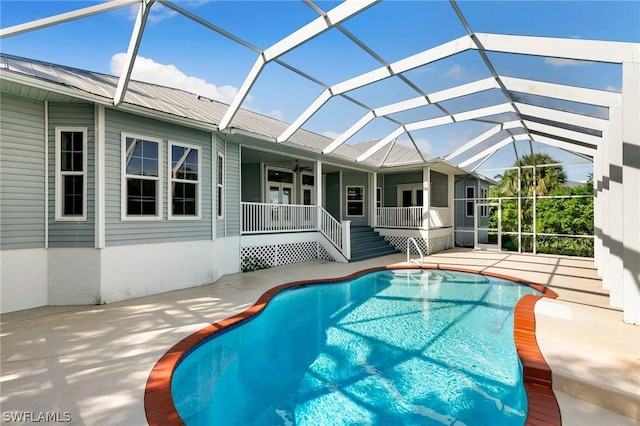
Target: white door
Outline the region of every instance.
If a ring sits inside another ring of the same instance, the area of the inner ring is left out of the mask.
[[[501,250],[501,207],[500,203],[481,203],[476,203],[474,219],[474,248],[477,250]],[[497,218],[497,227],[491,227],[489,220],[492,216]]]

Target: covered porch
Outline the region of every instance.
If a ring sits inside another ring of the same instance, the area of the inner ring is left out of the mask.
[[[369,228],[398,250],[405,251],[407,238],[416,238],[425,253],[435,252],[428,243],[430,235],[446,236],[447,242],[442,248],[452,247],[454,216],[454,179],[458,169],[445,163],[417,164],[412,167],[375,169],[364,167],[360,170],[331,163],[242,145],[240,167],[240,186],[241,238],[249,244],[265,244],[268,238],[273,244],[282,239],[300,242],[306,238],[297,234],[308,233],[306,240],[317,241],[328,256],[317,257],[349,262],[352,256],[352,234],[354,229]]]

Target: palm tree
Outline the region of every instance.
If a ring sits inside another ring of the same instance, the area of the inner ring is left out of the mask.
[[[525,167],[521,169],[520,178],[520,183],[521,195],[525,197],[532,197],[535,189],[536,196],[541,196],[549,194],[549,192],[563,187],[566,179],[566,173],[561,165],[555,165],[544,167],[535,167],[536,184],[534,187],[534,168],[530,167]],[[500,185],[496,188],[497,196],[510,197],[514,197],[518,195],[518,169],[510,169],[505,172],[500,179]],[[539,153],[522,156],[520,160],[515,162],[514,167],[533,166],[540,165],[553,164],[558,163],[548,155]]]
[[[540,165],[554,164],[558,163],[547,154],[534,153],[534,154],[522,156],[520,160],[515,162],[514,167],[521,167],[519,180],[518,175],[518,169],[507,170],[502,176],[496,176],[500,184],[491,190],[491,197],[517,197],[520,188],[520,194],[523,198],[520,207],[520,215],[523,232],[533,232],[533,203],[531,199],[534,195],[534,190],[536,196],[543,196],[563,187],[566,179],[566,174],[562,166],[556,165],[541,167],[529,167]],[[514,232],[518,227],[518,206],[516,200],[504,200],[502,204],[502,230]],[[527,238],[523,238],[523,250],[530,251],[533,243]],[[498,218],[491,218],[496,224]]]

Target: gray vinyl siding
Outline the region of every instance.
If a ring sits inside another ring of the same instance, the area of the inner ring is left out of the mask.
[[[94,105],[86,103],[49,103],[49,205],[49,247],[94,247],[95,231],[95,197],[94,146]],[[57,221],[55,216],[56,202],[56,173],[57,165],[55,161],[56,151],[56,127],[82,127],[87,129],[87,198],[86,202],[87,220],[79,222]]]
[[[261,180],[260,163],[242,163],[241,168],[241,196],[243,202],[262,202],[261,193]]]
[[[474,220],[473,216],[466,217],[466,202],[462,200],[455,202],[454,212],[455,216],[455,227],[460,229],[467,228],[474,228]],[[478,195],[478,183],[476,178],[466,178],[455,182],[455,200],[466,198],[466,188],[472,185],[475,189],[476,198]]]
[[[326,208],[327,212],[333,216],[336,220],[340,221],[340,202],[341,204],[340,195],[340,172],[335,172],[326,174],[326,186],[325,190],[326,200]]]
[[[227,236],[235,236],[240,235],[241,212],[240,191],[240,149],[238,144],[233,142],[227,142],[225,161],[226,167],[226,186],[225,190],[227,198],[226,206],[226,216],[227,226],[226,230]]]
[[[448,207],[448,176],[446,175],[432,170],[430,173],[431,205],[433,207]]]
[[[368,226],[369,222],[369,189],[368,174],[365,172],[360,172],[352,170],[344,170],[342,173],[342,189],[343,197],[342,201],[343,207],[343,220],[351,220],[351,226]],[[347,216],[346,201],[347,194],[346,187],[349,186],[360,186],[364,187],[364,211],[364,216],[360,217],[356,216]]]
[[[384,206],[387,207],[397,207],[399,206],[397,198],[397,186],[405,184],[420,184],[423,180],[423,174],[422,169],[418,171],[390,174],[384,174],[384,186],[383,190]]]
[[[224,156],[224,217],[216,221],[216,237],[221,238],[227,236],[235,236],[240,235],[241,207],[240,198],[240,149],[238,144],[234,142],[226,141],[219,134],[216,140],[216,160],[218,151]],[[217,168],[217,160],[215,163]]]
[[[212,238],[212,216],[213,212],[212,195],[212,167],[211,133],[189,128],[112,109],[106,109],[105,174],[106,227],[105,232],[107,246],[201,240]],[[162,219],[145,221],[137,220],[121,220],[121,136],[123,132],[162,140],[162,180],[162,200],[161,205]],[[199,146],[201,155],[201,218],[192,220],[168,220],[168,201],[168,147],[169,141]]]
[[[0,219],[0,248],[4,250],[15,249],[38,248],[45,247],[45,155],[44,102],[2,94],[0,121],[0,204],[2,208]]]

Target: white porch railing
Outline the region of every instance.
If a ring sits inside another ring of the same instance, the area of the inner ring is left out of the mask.
[[[317,221],[316,206],[312,205],[294,205],[242,202],[242,233],[265,233],[287,231],[310,231],[317,230]]]
[[[423,222],[422,215],[423,207],[419,206],[417,207],[381,207],[377,208],[377,221],[376,225],[379,227],[402,228],[423,228]]]
[[[417,229],[432,229],[453,226],[453,208],[430,208],[426,213],[423,221],[423,207],[418,206],[416,207],[387,207],[377,208],[377,221],[376,226],[379,227]]]
[[[342,251],[343,247],[343,235],[342,224],[339,222],[324,209],[325,208],[320,207],[320,232],[340,250]]]

